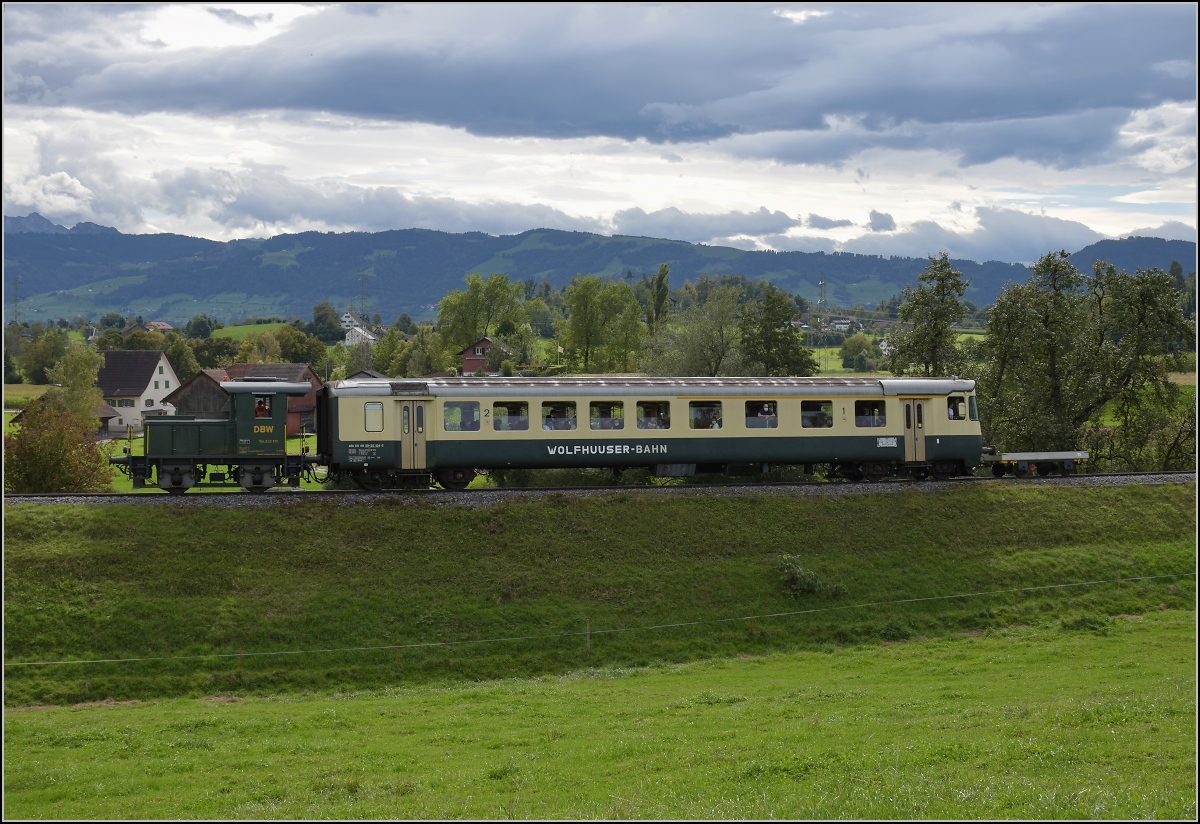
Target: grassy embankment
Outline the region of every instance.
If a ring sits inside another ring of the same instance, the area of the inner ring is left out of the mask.
[[[403,497],[372,506],[306,501],[256,508],[5,505],[5,705],[330,690],[561,673],[588,666],[628,666],[846,645],[1024,625],[1104,625],[1113,614],[1194,608],[1195,486],[1048,488],[997,482],[938,491],[794,498],[766,495],[726,498],[678,495],[668,499],[636,492],[583,500],[557,496],[474,509],[411,502]],[[783,553],[798,553],[826,585],[822,592],[796,600],[786,596],[772,563]],[[17,662],[147,658],[173,660],[15,667]],[[1129,578],[1180,574],[1186,576],[1135,582]]]
[[[636,819],[1115,819],[1196,819],[1195,613],[1167,611],[1110,620],[1098,628],[1027,626],[906,643],[744,657],[656,668],[581,670],[567,676],[436,687],[400,687],[350,695],[257,698],[232,703],[188,700],[8,713],[5,724],[5,817],[17,819]]]

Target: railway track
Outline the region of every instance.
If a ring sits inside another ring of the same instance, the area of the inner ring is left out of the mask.
[[[261,494],[250,494],[233,491],[194,490],[182,496],[155,490],[133,493],[46,493],[4,494],[5,503],[42,503],[101,504],[106,503],[165,504],[215,507],[260,507],[321,500],[350,504],[383,501],[417,501],[457,505],[487,504],[503,500],[551,496],[588,497],[618,494],[767,495],[823,495],[884,494],[914,490],[934,492],[966,484],[1003,484],[1073,486],[1182,483],[1196,482],[1196,471],[1167,472],[1141,472],[993,478],[968,476],[941,481],[889,480],[874,482],[826,481],[758,483],[739,482],[702,484],[669,483],[664,485],[493,488],[453,491],[430,487],[380,492],[353,490],[275,490]]]

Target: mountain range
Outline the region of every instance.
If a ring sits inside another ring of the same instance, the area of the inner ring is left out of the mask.
[[[661,239],[537,229],[515,235],[457,234],[425,229],[336,233],[311,232],[223,242],[172,234],[126,235],[112,228],[84,222],[68,229],[35,213],[25,217],[4,217],[4,298],[10,319],[17,310],[27,321],[81,315],[93,319],[110,311],[178,324],[203,311],[228,323],[249,316],[311,317],[313,305],[326,299],[342,310],[364,296],[367,313],[379,313],[387,323],[406,310],[416,319],[435,317],[437,302],[451,289],[462,288],[466,274],[505,274],[516,280],[547,280],[561,288],[577,273],[616,278],[652,274],[668,263],[672,287],[705,275],[743,275],[753,281],[764,279],[789,292],[817,301],[823,280],[829,306],[874,306],[914,284],[929,259],[834,253],[750,251]],[[1101,241],[1071,254],[1073,262],[1084,271],[1101,258],[1129,271],[1181,262],[1187,272],[1195,269],[1196,243],[1151,237]],[[990,304],[1009,281],[1024,282],[1031,272],[1022,264],[953,260],[970,284],[965,298],[980,306]]]

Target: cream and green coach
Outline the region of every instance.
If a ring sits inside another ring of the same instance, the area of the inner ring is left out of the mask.
[[[615,377],[566,378],[351,379],[326,385],[319,398],[317,452],[334,476],[347,475],[369,490],[437,481],[447,488],[464,488],[479,470],[569,467],[648,468],[659,476],[688,476],[698,473],[757,474],[782,465],[817,467],[860,481],[899,475],[945,478],[968,473],[981,463],[982,444],[974,381],[954,378],[639,378]]]

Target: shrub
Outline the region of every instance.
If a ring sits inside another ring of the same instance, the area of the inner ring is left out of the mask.
[[[105,453],[90,422],[53,397],[44,397],[31,402],[25,409],[18,430],[4,438],[4,487],[7,492],[18,493],[51,492],[89,492],[107,490],[111,484],[111,470]]]
[[[794,597],[798,597],[802,594],[815,594],[821,591],[823,586],[819,577],[815,572],[802,568],[799,556],[791,555],[782,555],[775,563],[775,567],[780,573],[781,579],[788,594]]]

